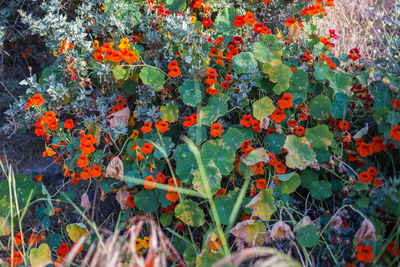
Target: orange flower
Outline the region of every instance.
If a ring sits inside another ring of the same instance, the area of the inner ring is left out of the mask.
[[[174,67],[173,66],[168,74],[169,76],[175,78],[173,77],[177,77],[181,75],[181,72],[179,67],[177,66]]]
[[[261,132],[261,128],[260,123],[258,120],[253,120],[252,127],[253,125],[253,130],[257,132]]]
[[[400,141],[400,125],[396,125],[394,126],[393,126],[392,130],[391,128],[390,138],[394,139],[398,141]]]
[[[166,176],[162,173],[158,173],[156,176],[156,181],[160,183],[164,183],[166,180]]]
[[[219,196],[226,195],[226,189],[224,188],[220,188],[222,189],[218,190],[214,196],[214,198],[215,198]]]
[[[162,133],[163,133],[169,130],[168,123],[168,122],[160,120],[161,121],[159,121],[155,124],[155,128],[161,132]]]
[[[150,143],[145,143],[141,149],[141,152],[145,154],[148,154],[152,152],[153,150],[153,145]]]
[[[37,234],[32,233],[28,240],[28,242],[27,242],[29,246],[33,246],[38,242],[37,238]]]
[[[121,62],[124,58],[120,51],[113,51],[111,55],[110,56],[110,60],[117,63]]]
[[[244,17],[240,15],[238,15],[235,19],[233,23],[236,27],[243,27],[241,26],[245,25],[246,22]]]
[[[23,261],[23,254],[19,251],[13,251],[13,252],[12,256],[8,258],[8,260],[11,264],[12,266],[16,266],[22,263]]]
[[[185,121],[183,122],[183,126],[188,127],[190,127],[197,123],[198,119],[198,115],[196,114],[192,114],[192,115],[188,117],[186,116],[184,117]]]
[[[366,157],[373,154],[373,147],[372,143],[370,144],[368,144],[363,141],[362,141],[360,145],[359,145],[357,149],[356,149],[360,156],[365,157]]]
[[[294,17],[291,17],[287,19],[285,23],[286,26],[290,28],[295,22],[296,24],[296,21]]]
[[[383,144],[383,143],[385,139],[385,138],[374,137],[372,143],[374,152],[378,153],[379,152],[383,151],[387,149],[387,146]]]
[[[256,184],[256,188],[261,189],[259,190],[263,190],[267,187],[267,183],[266,179],[262,178],[263,179],[258,179]]]
[[[27,104],[25,106],[25,110],[29,109],[33,104],[33,101],[31,97],[30,96],[27,100]]]
[[[286,172],[287,167],[282,163],[281,162],[277,162],[274,167],[275,167],[275,169],[276,173],[281,174],[285,174]]]
[[[65,258],[65,256],[69,251],[70,249],[68,244],[66,243],[61,243],[58,249],[58,254],[56,255],[60,256],[64,256]]]
[[[93,165],[91,172],[91,176],[94,178],[100,177],[102,172],[102,167],[97,165]]]
[[[359,181],[365,183],[369,183],[373,180],[373,176],[367,171],[363,172],[362,172],[358,174]]]
[[[88,155],[94,152],[95,151],[95,147],[92,144],[82,143],[79,146],[79,147],[81,150],[83,154],[87,154]]]
[[[172,202],[173,203],[175,203],[179,198],[179,194],[176,192],[172,191],[168,191],[168,193],[166,195],[166,199]]]
[[[121,49],[121,54],[124,60],[129,64],[133,63],[133,62],[137,61],[138,58],[136,56],[134,52],[129,50],[130,49],[123,49],[122,51]]]
[[[48,123],[48,125],[49,129],[52,130],[56,130],[58,128],[58,124],[57,120],[55,120]]]
[[[357,247],[357,251],[356,258],[358,261],[365,262],[370,262],[373,258],[373,254],[372,249],[370,245],[365,246],[365,247],[360,244]]]
[[[14,240],[13,246],[15,247],[16,245],[17,247],[21,245],[23,241],[24,237],[24,235],[19,232],[15,235]]]
[[[275,123],[279,123],[287,118],[286,117],[286,116],[281,109],[276,109],[270,117]]]
[[[320,53],[321,57],[321,61],[326,61],[329,67],[336,69],[337,66],[336,65],[332,60],[324,55],[323,52]]]
[[[260,162],[252,166],[251,165],[251,169],[254,171],[254,175],[264,174],[264,166],[263,162]]]
[[[142,130],[143,134],[145,134],[151,131],[152,130],[151,126],[152,128],[152,123],[150,122],[146,122],[145,120],[144,124],[145,125],[141,127],[141,132]]]
[[[155,187],[155,185],[151,183],[157,183],[157,181],[152,177],[154,176],[147,176],[145,179],[144,188],[147,189],[154,189]]]
[[[341,121],[340,121],[338,126],[339,126],[340,129],[344,131],[350,128],[350,126],[348,122],[349,121],[343,120]]]
[[[180,182],[177,178],[173,177],[172,177],[168,179],[168,185],[176,187],[179,187],[180,186]]]
[[[219,238],[218,236],[215,242],[214,241],[210,241],[210,248],[213,250],[219,250],[221,247],[221,240],[220,242]]]
[[[282,96],[282,97],[277,103],[277,104],[281,109],[285,109],[289,108],[293,106],[292,99],[293,98],[292,95],[284,93]]]
[[[375,169],[377,168],[371,167],[370,167],[366,170],[373,176],[375,176],[379,174],[377,170]]]
[[[44,115],[43,122],[47,124],[49,124],[56,120],[56,117],[54,112],[52,111],[46,111]]]
[[[245,14],[244,21],[249,24],[249,25],[254,26],[254,25],[256,22],[254,16],[255,15],[251,12],[246,12]]]
[[[211,129],[210,134],[211,135],[215,137],[217,137],[223,132],[225,131],[222,129],[222,125],[219,123],[215,123],[211,125]]]
[[[64,124],[64,128],[67,128],[65,129],[72,130],[70,129],[74,128],[74,123],[72,119],[68,119],[66,120],[65,120]]]
[[[32,98],[32,101],[33,105],[40,106],[43,102],[44,104],[44,99],[41,94],[34,94]]]
[[[84,180],[86,180],[90,178],[91,176],[91,169],[87,167],[85,167],[83,171],[80,173],[80,177]]]
[[[79,168],[83,168],[88,166],[88,156],[86,155],[81,154],[80,153],[79,158],[77,162],[77,164]]]
[[[135,204],[134,199],[135,196],[133,195],[129,195],[126,201],[126,205],[132,208],[135,208]]]
[[[80,142],[82,144],[88,144],[92,145],[96,143],[96,140],[92,134],[84,135],[86,134],[82,135]]]
[[[247,127],[251,127],[253,122],[253,118],[252,115],[243,115],[241,122],[240,120],[241,125],[242,125],[247,128]]]

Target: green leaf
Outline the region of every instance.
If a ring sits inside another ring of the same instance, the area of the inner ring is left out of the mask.
[[[119,80],[124,79],[124,78],[126,74],[126,70],[122,67],[120,65],[116,65],[118,66],[114,67],[113,72],[113,76],[114,74],[115,79]]]
[[[312,197],[318,200],[323,200],[330,197],[332,194],[332,188],[331,184],[327,181],[314,181],[311,185],[310,190]]]
[[[296,190],[300,185],[301,181],[300,176],[296,174],[297,175],[293,175],[288,181],[281,181],[277,184],[276,188],[280,194],[288,194],[288,195],[296,191]]]
[[[165,121],[169,122],[170,123],[176,122],[179,118],[179,110],[177,106],[172,102],[170,102],[160,107],[160,113],[164,115],[161,118]]]
[[[230,8],[226,8],[219,12],[215,20],[216,30],[220,33],[228,34],[229,33],[233,32],[236,28],[233,23],[237,15],[235,8],[231,7]]]
[[[188,137],[194,141],[196,145],[199,145],[206,140],[207,140],[208,136],[207,135],[206,127],[202,126],[198,124],[196,124],[191,127],[190,128],[188,132]]]
[[[332,108],[331,103],[328,97],[324,95],[321,94],[317,96],[311,101],[309,108],[311,114],[315,119],[320,120],[326,120],[332,112]]]
[[[154,85],[150,87],[157,91],[161,90],[165,82],[165,76],[163,73],[156,69],[151,67],[143,67],[140,72],[139,76],[143,83],[147,85]]]
[[[263,63],[273,60],[273,54],[271,50],[268,45],[262,42],[257,42],[253,44],[252,50],[254,55],[257,59],[259,61]]]
[[[315,70],[314,75],[316,80],[319,81],[325,81],[330,78],[333,74],[333,72],[329,66],[321,62],[317,62],[319,63],[315,64]]]
[[[328,126],[324,125],[317,125],[316,127],[312,128],[307,128],[305,137],[312,143],[313,148],[321,148],[328,149],[329,146],[332,146],[332,144],[336,144],[335,142],[334,135],[331,131],[330,133]]]
[[[192,181],[193,175],[193,171],[198,168],[196,160],[193,154],[188,147],[186,143],[177,146],[174,153],[173,152],[173,157],[176,162],[176,167],[175,171],[178,176],[180,181],[184,183],[189,183]]]
[[[141,179],[140,174],[141,173],[137,170],[130,170],[125,173],[125,177],[124,181],[131,189],[134,185],[135,186],[139,184],[131,179],[132,178]],[[110,186],[112,187],[112,183]]]
[[[277,83],[274,87],[273,89],[276,94],[280,94],[284,91],[290,88],[290,81],[293,74],[290,68],[284,64],[282,62],[280,59],[274,59],[273,61],[267,62],[263,64],[263,72],[270,76],[269,78],[273,83]]]
[[[223,148],[221,138],[217,141],[208,141],[202,145],[200,154],[202,159],[205,164],[210,161],[213,161],[223,176],[224,175],[228,175],[233,168],[233,163],[235,159],[235,154]]]
[[[165,152],[167,156],[169,156],[171,152],[175,145],[176,144],[172,141],[171,137],[162,137],[162,143],[159,139],[156,143],[157,145],[154,150],[154,156],[156,159],[160,159],[164,158],[164,154],[161,151],[157,146],[159,146]]]
[[[308,76],[306,72],[299,69],[296,69],[296,71],[294,71],[290,82],[291,86],[291,90],[295,91],[300,90],[304,90],[308,82]]]
[[[205,163],[206,180],[206,184],[203,183],[203,179],[200,176],[200,172],[198,169],[192,172],[194,177],[192,181],[193,187],[193,189],[201,193],[206,196],[207,195],[206,188],[210,190],[212,195],[213,195],[221,188],[221,184],[222,176],[219,170],[216,166],[214,162],[211,161],[206,164]]]
[[[312,170],[310,169],[308,169],[303,172],[302,172],[300,176],[301,178],[301,186],[306,188],[309,189],[310,189],[313,182],[318,180],[318,174]]]
[[[248,52],[243,52],[234,56],[232,59],[232,66],[234,70],[237,74],[249,73],[253,72],[253,69],[257,68],[258,64],[256,59],[253,54],[254,53]]]
[[[282,134],[272,133],[274,134],[270,134],[264,138],[264,145],[268,151],[269,152],[275,154],[279,154],[282,149],[286,139],[286,136]]]
[[[273,112],[275,109],[275,107],[272,100],[268,97],[264,97],[258,100],[253,103],[253,115],[257,120],[261,120],[263,117],[270,116]]]
[[[200,81],[196,80],[186,80],[179,88],[180,95],[183,101],[186,105],[194,107],[201,102],[204,96],[204,86]]]
[[[123,89],[127,95],[134,95],[136,92],[138,83],[134,81],[129,79],[124,82]]]
[[[26,206],[30,193],[34,186],[33,181],[28,176],[21,174],[17,174],[14,176],[15,182],[15,189],[19,208],[22,209]],[[0,182],[0,212],[7,215],[10,211],[10,197],[9,184],[7,179]],[[14,194],[14,190],[12,187],[13,201],[13,211],[16,211]],[[14,216],[14,213],[9,215]]]
[[[335,95],[335,99],[332,103],[332,116],[337,119],[344,119],[346,114],[348,103],[349,105],[349,100],[346,94],[341,92],[340,92]]]
[[[246,206],[246,208],[248,208],[252,209],[252,216],[256,216],[260,218],[261,220],[265,221],[269,221],[272,215],[276,210],[276,208],[274,205],[273,188],[268,188],[270,189],[263,190],[258,193]]]
[[[266,152],[264,148],[258,148],[256,149],[255,149],[248,154],[246,158],[242,158],[243,163],[244,163],[248,166],[252,166],[260,162],[266,163],[269,159],[268,153]]]
[[[175,216],[179,219],[186,224],[191,226],[198,227],[202,226],[205,222],[204,214],[203,210],[199,207],[197,203],[196,203],[191,200],[183,200],[176,206],[175,211]]]
[[[186,7],[186,0],[166,0],[165,6],[167,10],[169,10],[173,12],[174,13],[178,13],[176,12],[181,11],[185,9]]]
[[[294,175],[298,175],[294,172],[291,172],[289,173],[277,175],[280,182],[281,181],[289,181]]]
[[[142,211],[147,212],[153,212],[157,211],[158,207],[159,207],[158,202],[153,191],[151,190],[143,190],[135,194],[135,203],[137,208]]]
[[[228,106],[226,102],[228,101],[229,97],[223,94],[221,94],[214,96],[210,97],[208,101],[208,105],[200,109],[200,113],[199,115],[201,120],[201,124],[208,126],[212,126],[210,125],[217,120],[220,116],[224,116],[227,112],[228,110]]]
[[[296,237],[297,241],[299,242],[301,246],[308,248],[314,247],[318,243],[319,239],[318,231],[318,227],[313,224],[309,224],[304,227],[300,228],[297,232]]]
[[[311,148],[308,140],[304,137],[297,137],[293,135],[289,135],[286,139],[284,147],[288,152],[286,156],[286,165],[290,168],[296,168],[302,170],[309,166],[314,162],[315,158],[315,154]]]
[[[214,202],[216,206],[217,211],[221,224],[225,225],[229,225],[230,224],[229,219],[232,213],[234,205],[235,205],[235,199],[230,195],[224,195],[216,198],[215,198]],[[211,212],[211,217],[213,217],[212,213]]]
[[[338,71],[338,72],[328,78],[330,82],[329,85],[331,88],[335,90],[335,92],[343,92],[347,89],[353,86],[352,77],[351,78],[350,74],[346,74],[340,71]]]
[[[240,130],[239,130],[235,128],[229,128],[229,130],[223,135],[222,140],[223,147],[230,152],[235,152],[240,146],[243,143],[244,139],[243,135]]]
[[[56,251],[60,245],[62,241],[62,236],[60,234],[56,233],[49,233],[46,237],[46,242],[53,251]]]
[[[159,222],[160,220],[161,225],[164,227],[166,227],[170,225],[172,221],[172,215],[170,214],[163,213],[160,217]]]

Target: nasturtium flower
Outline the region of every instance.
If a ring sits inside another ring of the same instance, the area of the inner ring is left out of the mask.
[[[294,120],[290,120],[288,123],[289,127],[295,127],[297,124],[298,123]]]
[[[153,152],[153,146],[152,144],[147,142],[148,143],[145,143],[141,149],[141,152],[145,154],[149,154],[149,153]]]
[[[79,158],[77,162],[77,164],[79,168],[83,168],[88,166],[88,156],[86,155],[81,154],[80,153]]]
[[[211,129],[210,134],[211,135],[215,137],[219,136],[222,132],[224,132],[223,128],[222,130],[222,125],[219,123],[215,123],[211,125]]]
[[[255,119],[256,120],[253,120],[252,124],[253,130],[257,132],[261,132],[261,128],[260,123],[259,121]]]
[[[344,131],[350,128],[349,122],[345,120],[341,120],[343,121],[340,121],[338,127],[342,130]]]
[[[360,244],[357,246],[357,250],[356,259],[361,262],[365,262],[365,263],[369,262],[373,259],[373,255],[372,248],[370,245],[362,246],[364,245]]]
[[[251,12],[246,12],[245,15],[244,19],[246,23],[250,24],[248,25],[255,26],[253,25],[257,22],[256,21],[254,17],[254,14]]]
[[[192,114],[192,115],[188,117],[186,115],[184,118],[183,126],[188,127],[190,127],[197,123],[198,119],[198,115],[196,114]]]
[[[354,61],[361,58],[361,56],[360,51],[356,48],[352,48],[354,49],[351,49],[349,53],[348,58]]]
[[[358,180],[361,182],[365,183],[369,183],[373,180],[373,176],[367,171],[365,171],[358,174]]]
[[[135,208],[135,204],[134,199],[135,196],[133,195],[129,195],[126,201],[126,205],[132,208]]]
[[[132,131],[132,135],[131,133],[130,138],[135,139],[137,139],[139,136],[139,131],[135,129]]]
[[[36,106],[39,106],[44,103],[44,99],[41,94],[34,94],[32,97],[32,104]]]
[[[168,122],[160,120],[161,121],[159,121],[155,124],[155,128],[162,133],[163,133],[169,130],[168,123]]]
[[[102,167],[97,165],[93,165],[91,172],[91,176],[94,178],[100,177],[102,172]]]
[[[179,194],[176,192],[172,191],[168,191],[168,193],[166,195],[166,199],[172,202],[173,203],[175,203],[179,198]]]
[[[62,255],[64,256],[68,253],[70,249],[67,243],[61,243],[58,249],[58,255]]]
[[[277,103],[277,104],[281,109],[285,109],[290,108],[294,105],[293,104],[292,100],[293,98],[291,94],[284,93],[281,98]]]
[[[143,134],[145,134],[151,131],[152,130],[151,126],[152,128],[152,124],[151,122],[147,122],[145,121],[143,126],[141,128],[141,132],[142,130]]]
[[[383,144],[383,143],[385,139],[385,138],[374,137],[372,143],[374,152],[379,153],[377,152],[385,151],[387,148],[387,146]]]
[[[166,177],[165,174],[161,173],[158,173],[156,176],[156,181],[160,183],[164,183],[166,181]]]
[[[360,156],[365,157],[366,157],[373,154],[373,147],[372,143],[370,144],[364,143],[366,142],[361,141],[361,142],[357,149],[356,150]]]
[[[172,186],[176,187],[174,186],[178,187],[180,186],[180,182],[177,178],[173,177],[172,177],[168,179],[168,185]]]
[[[251,127],[253,123],[253,119],[252,115],[243,115],[242,120],[241,118],[240,124],[247,128],[247,127]]]
[[[400,141],[400,125],[394,125],[392,129],[391,128],[390,138],[397,140],[395,141]]]
[[[58,128],[58,124],[57,120],[54,120],[48,123],[48,125],[49,129],[52,130],[56,130]]]
[[[235,19],[233,23],[236,27],[243,27],[241,26],[245,25],[246,22],[244,17],[240,15],[238,15]]]
[[[254,32],[259,33],[261,33],[264,27],[264,24],[262,23],[256,23],[254,27]]]
[[[64,123],[64,128],[65,128],[69,130],[72,130],[70,129],[74,128],[74,123],[72,119],[66,119]]]
[[[144,188],[147,189],[154,189],[155,187],[155,185],[150,183],[157,183],[157,182],[154,178],[153,176],[147,176],[145,179]]]
[[[202,22],[202,23],[204,27],[208,27],[212,25],[212,22],[210,18],[206,17],[205,17]]]
[[[258,179],[256,184],[256,188],[260,189],[258,190],[263,190],[267,187],[267,183],[266,179],[262,178],[260,179]]]
[[[122,38],[120,41],[119,46],[118,46],[120,50],[127,49],[129,48],[130,44],[130,43],[129,39],[125,37],[126,38]]]
[[[295,25],[296,21],[294,17],[291,17],[287,19],[285,23],[285,24],[289,29],[294,23]]]
[[[304,135],[305,133],[305,128],[302,126],[297,126],[295,129],[295,134],[299,136]]]
[[[214,196],[214,198],[218,197],[219,196],[226,195],[227,192],[225,188],[222,188],[218,190]]]
[[[15,235],[14,239],[13,246],[16,247],[20,246],[22,244],[24,237],[25,236],[21,233],[19,232]]]
[[[87,167],[85,167],[83,171],[80,173],[80,177],[84,180],[88,180],[91,176],[91,169]]]
[[[370,167],[366,170],[373,176],[379,175],[378,174],[378,172],[375,167]]]
[[[54,111],[46,111],[43,118],[43,122],[47,124],[49,124],[57,119],[56,118]]]
[[[14,250],[12,255],[8,258],[8,260],[11,264],[12,266],[16,266],[22,263],[23,261],[23,256],[22,252],[18,251],[16,251]]]
[[[196,20],[196,16],[190,16],[190,21],[188,21],[192,24],[196,23],[197,19]]]
[[[272,119],[275,123],[279,123],[287,118],[286,117],[286,116],[281,109],[276,109],[270,117],[270,119]]]
[[[278,162],[274,165],[276,173],[281,174],[285,174],[286,172],[287,166],[280,162]]]

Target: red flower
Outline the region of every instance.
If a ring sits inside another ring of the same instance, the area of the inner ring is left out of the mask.
[[[72,119],[68,119],[66,120],[65,120],[64,124],[64,128],[67,128],[65,129],[72,130],[70,129],[74,128],[74,123]]]
[[[290,120],[288,124],[290,128],[291,127],[295,127],[297,124],[298,123],[294,120]]]
[[[202,23],[204,27],[208,27],[212,25],[212,22],[210,18],[206,17],[205,17],[202,22]]]
[[[13,265],[11,266],[16,266],[22,263],[23,261],[23,254],[19,251],[13,251],[13,252],[12,256],[8,258],[8,261]]]
[[[286,117],[286,116],[281,109],[276,109],[270,117],[275,123],[279,123],[287,118]]]
[[[151,126],[152,128],[152,123],[150,122],[145,121],[144,124],[145,125],[141,127],[141,132],[142,130],[143,134],[145,134],[151,131],[152,130]]]
[[[259,33],[261,33],[264,27],[264,24],[262,23],[256,23],[254,27],[254,32]]]
[[[60,245],[58,249],[58,255],[62,255],[64,256],[68,253],[70,249],[67,243],[64,243],[60,244]]]
[[[141,149],[141,152],[145,154],[148,154],[152,152],[153,150],[153,145],[150,143],[145,143]]]
[[[357,247],[357,252],[356,256],[357,260],[361,261],[362,262],[370,262],[373,258],[373,254],[372,249],[370,245],[365,246],[365,247],[360,244]]]
[[[395,125],[391,130],[390,136],[392,139],[396,139],[394,140],[400,141],[400,127],[399,125]]]
[[[241,27],[246,24],[244,17],[240,15],[239,15],[234,19],[236,20],[232,23],[237,27]]]
[[[360,156],[365,157],[366,157],[373,154],[373,147],[372,143],[370,144],[368,144],[362,141],[360,145],[359,145],[357,149],[356,149]]]
[[[300,136],[305,134],[305,128],[302,126],[298,126],[297,128],[296,126],[295,133],[296,135]]]
[[[156,176],[156,181],[160,183],[164,183],[166,179],[166,176],[162,173],[158,173]]]
[[[147,189],[154,189],[155,187],[155,185],[150,183],[155,183],[157,182],[154,178],[153,176],[147,176],[145,179],[144,188]]]
[[[350,126],[348,122],[349,121],[343,120],[341,121],[340,121],[338,126],[339,126],[340,129],[344,131],[350,128]]]
[[[361,182],[365,183],[369,183],[373,180],[373,176],[367,171],[359,173],[358,178],[360,179],[357,179]]]
[[[286,109],[292,107],[293,105],[292,99],[293,99],[292,95],[284,93],[281,98],[277,103],[278,106],[282,109]]]
[[[129,195],[126,201],[126,205],[132,208],[135,208],[135,204],[134,200],[135,196],[133,195]]]
[[[163,133],[169,130],[168,123],[168,122],[160,120],[160,121],[157,122],[155,126],[155,128],[161,132],[162,133]]]
[[[351,49],[349,53],[348,58],[353,60],[354,61],[362,57],[361,56],[361,55],[358,49],[356,48],[352,48],[354,49]]]
[[[258,179],[256,185],[257,188],[261,190],[263,190],[267,187],[267,183],[266,179],[262,178],[263,179]]]
[[[242,125],[247,128],[247,127],[251,127],[253,123],[253,120],[252,115],[243,115],[241,122],[240,120],[241,125]]]
[[[378,170],[377,172],[376,168],[372,167],[370,167],[366,170],[373,176],[379,175],[378,174]]]
[[[219,136],[222,132],[224,132],[223,128],[222,130],[222,125],[219,123],[215,123],[211,125],[211,129],[210,134],[211,135],[215,137]]]
[[[214,196],[214,198],[215,198],[219,196],[226,195],[226,189],[224,188],[220,188],[222,189],[218,190]]]
[[[294,17],[291,17],[287,19],[285,23],[286,26],[290,28],[295,22],[296,24],[296,21]]]

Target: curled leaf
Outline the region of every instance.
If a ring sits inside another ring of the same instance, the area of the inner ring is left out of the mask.
[[[129,207],[126,204],[127,198],[128,200],[129,193],[126,189],[126,188],[123,187],[118,191],[116,195],[116,199],[120,205],[122,210],[125,210]]]
[[[106,176],[109,177],[115,178],[120,180],[124,180],[124,169],[122,160],[118,157],[114,157],[109,163],[106,169]]]
[[[83,207],[89,214],[89,211],[91,207],[91,203],[89,199],[88,194],[85,192],[81,197],[81,204],[80,202],[81,207]]]
[[[355,235],[355,239],[359,242],[374,241],[376,241],[376,232],[375,227],[371,221],[367,219],[365,219],[362,223],[361,227],[360,228],[356,233]]]
[[[330,228],[336,231],[337,232],[339,232],[342,224],[343,222],[341,217],[339,216],[333,216],[330,220],[329,222],[330,226]]]
[[[122,121],[124,126],[127,127],[128,125],[130,113],[130,111],[128,107],[125,107],[125,108],[112,114],[107,117],[107,121],[109,124],[111,128],[115,127],[119,125],[120,121]]]
[[[66,230],[70,238],[74,243],[78,242],[81,237],[85,235],[88,235],[88,231],[86,225],[85,225],[82,223],[72,223],[74,224],[69,224],[66,226]]]
[[[237,243],[244,242],[251,244],[255,244],[260,245],[263,243],[263,236],[266,230],[265,226],[263,223],[253,220],[246,220],[244,221],[236,224],[236,226],[231,230],[231,234],[235,236],[236,240]]]
[[[50,257],[51,251],[49,247],[46,243],[44,243],[40,245],[39,248],[32,248],[30,252],[30,262],[32,267],[43,267],[53,263]]]
[[[297,224],[294,229],[295,232],[297,232],[297,230],[313,223],[309,216],[306,216],[300,220]]]
[[[248,208],[252,209],[252,216],[257,216],[261,219],[265,221],[268,221],[271,217],[272,214],[276,211],[276,207],[274,205],[274,200],[272,188],[268,188],[270,189],[260,191],[245,207]]]
[[[267,232],[265,236],[265,240],[267,243],[275,240],[278,241],[284,240],[287,239],[294,238],[294,235],[289,225],[282,221],[278,221],[273,225],[272,229]]]

